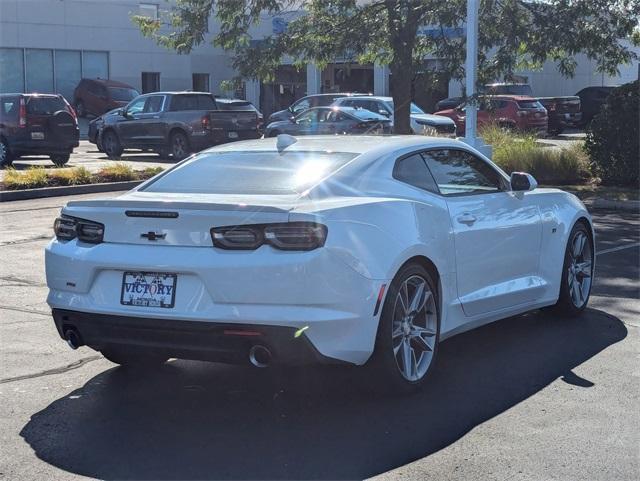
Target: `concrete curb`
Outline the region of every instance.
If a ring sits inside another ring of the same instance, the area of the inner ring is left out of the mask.
[[[590,201],[586,201],[585,203],[589,208],[598,209],[605,209],[620,210],[625,211],[636,212],[640,211],[640,201],[634,200],[628,200],[624,201],[604,199],[600,198],[597,198]]]
[[[102,183],[72,186],[50,187],[31,189],[8,191],[4,191],[0,192],[0,202],[24,200],[50,197],[74,195],[84,194],[105,192],[124,191],[129,190],[141,184],[144,181],[126,181],[124,182],[118,182]]]

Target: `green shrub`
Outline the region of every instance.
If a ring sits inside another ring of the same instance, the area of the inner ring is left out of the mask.
[[[590,156],[592,169],[601,179],[603,184],[631,185],[640,188],[640,131],[639,127],[640,119],[640,86],[638,80],[617,88],[610,94],[601,110],[593,119],[587,131],[586,148]]]
[[[12,168],[6,170],[4,180],[5,188],[9,190],[16,190],[33,188],[44,187],[48,185],[47,173],[44,167],[32,167],[24,171],[18,171]]]
[[[108,182],[129,181],[137,179],[137,175],[135,171],[129,166],[125,164],[121,163],[116,163],[100,170],[97,175],[103,182]]]
[[[154,176],[166,170],[162,167],[148,167],[146,168],[145,168],[140,172],[141,178],[146,179]]]
[[[76,167],[72,168],[64,168],[56,169],[48,173],[50,180],[50,184],[65,185],[77,185],[88,184],[92,182],[92,174],[84,167]]]
[[[591,178],[588,157],[581,143],[576,142],[566,149],[550,147],[544,147],[537,143],[536,137],[525,134],[510,133],[494,126],[482,128],[480,134],[484,141],[492,146],[493,151],[492,160],[509,174],[515,171],[527,172],[533,175],[540,184],[570,184],[583,183]]]

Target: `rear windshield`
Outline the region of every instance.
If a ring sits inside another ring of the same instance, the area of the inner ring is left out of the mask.
[[[178,95],[174,95],[171,100],[171,111],[200,110],[216,110],[217,108],[214,99],[211,95],[187,95],[182,94]]]
[[[519,108],[522,109],[540,109],[543,107],[542,106],[539,101],[518,101],[517,103]]]
[[[217,102],[218,108],[221,110],[231,110],[250,111],[254,111],[255,109],[253,105],[249,102]]]
[[[355,116],[360,119],[365,120],[388,120],[388,118],[384,116],[368,110],[364,109],[355,109],[353,110],[345,111],[348,113]]]
[[[50,115],[61,110],[67,110],[67,105],[61,97],[27,97],[26,110],[27,114]]]
[[[117,101],[128,101],[132,100],[140,94],[135,89],[127,88],[113,87],[109,87],[108,89],[110,93],[112,100]]]
[[[191,160],[177,167],[146,187],[143,191],[154,192],[212,194],[245,194],[252,195],[293,194],[301,192],[323,178],[332,173],[355,157],[356,153],[331,152],[296,152],[252,151],[250,152],[208,152],[197,155]]]
[[[532,95],[532,90],[529,84],[508,84],[506,85],[499,85],[491,86],[486,89],[488,94],[500,95],[498,94],[507,95]]]

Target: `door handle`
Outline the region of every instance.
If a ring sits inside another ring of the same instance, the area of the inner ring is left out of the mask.
[[[471,225],[476,222],[477,218],[470,213],[463,213],[463,214],[456,218],[459,223],[465,224],[470,226]]]

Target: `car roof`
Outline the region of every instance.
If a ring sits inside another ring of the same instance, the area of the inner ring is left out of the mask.
[[[32,97],[55,98],[60,98],[63,96],[59,94],[43,93],[33,92],[31,93],[4,93],[0,94],[0,97],[10,97],[17,96]]]
[[[522,95],[498,94],[500,95],[484,95],[483,97],[491,99],[497,98],[498,99],[510,100],[521,101],[533,101],[538,100],[535,98],[530,96]]]
[[[130,85],[123,82],[118,81],[109,79],[103,79],[99,78],[95,79],[89,78],[83,78],[82,81],[89,82],[93,82],[101,84],[107,87],[114,87],[129,88],[136,89]]]
[[[385,96],[362,95],[361,95],[355,95],[350,98],[353,100],[377,100],[387,102],[392,102],[394,98]]]
[[[436,147],[445,148],[461,148],[468,149],[467,144],[457,140],[439,137],[431,137],[419,135],[373,135],[343,136],[329,135],[305,136],[294,137],[297,141],[285,148],[287,152],[346,152],[360,155],[367,153],[382,155],[407,147],[426,148]],[[243,141],[224,144],[208,149],[202,152],[244,152],[277,151],[277,136],[268,138]]]

